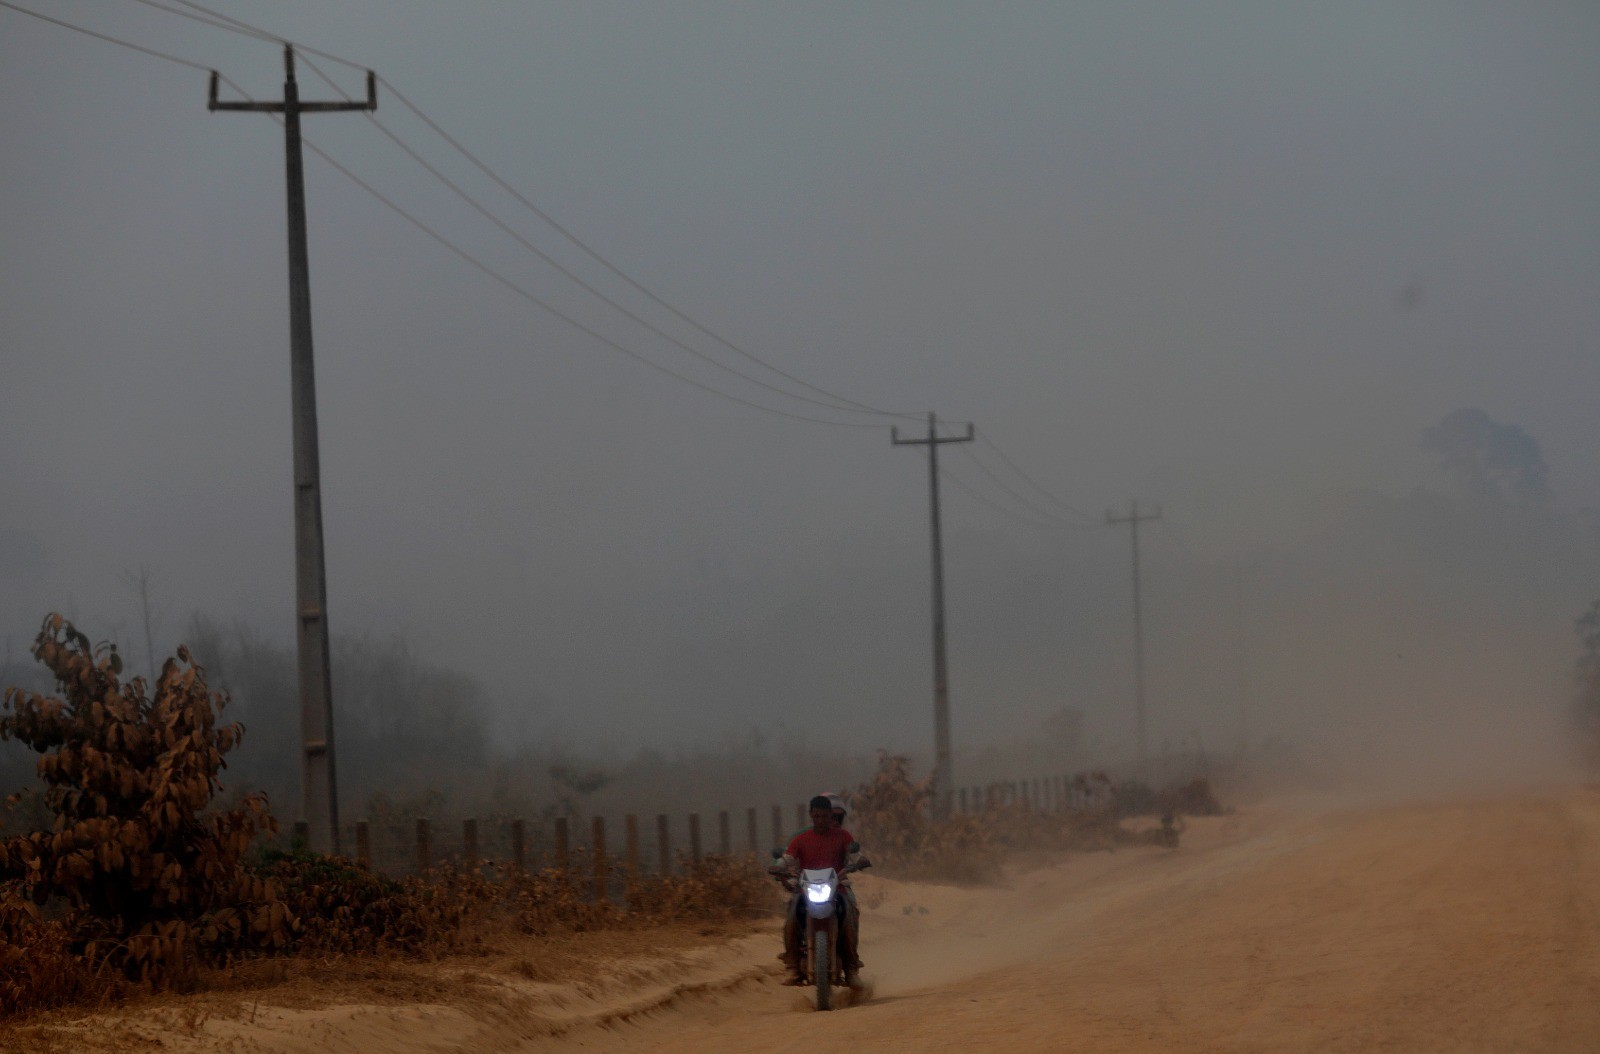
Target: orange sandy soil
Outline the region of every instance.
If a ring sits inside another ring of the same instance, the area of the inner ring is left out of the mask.
[[[1600,1051],[1600,793],[1568,791],[1381,807],[1282,802],[1191,823],[1179,850],[1144,848],[1060,858],[1012,874],[1003,886],[979,890],[860,877],[867,987],[847,1008],[821,1015],[808,1008],[810,990],[779,987],[772,926],[705,934],[695,929],[584,935],[567,941],[511,944],[498,954],[427,964],[344,962],[306,969],[279,983],[151,1000],[104,1012],[54,1015],[0,1031],[0,1048],[8,1051],[387,1052],[679,1051],[683,1052],[948,1051]]]

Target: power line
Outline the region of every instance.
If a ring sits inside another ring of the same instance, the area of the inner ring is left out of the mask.
[[[529,241],[507,223],[480,203],[369,112],[364,112],[364,116],[389,139],[458,197],[524,248],[592,295],[650,332],[695,357],[738,378],[783,396],[839,412],[876,413],[841,406],[795,393],[749,375],[678,339],[622,305]],[[302,57],[302,62],[333,89],[348,99],[349,94],[311,61]]]
[[[947,466],[941,465],[940,469],[941,477],[953,484],[970,498],[1011,520],[1042,531],[1056,533],[1066,530],[1088,529],[1062,523],[1041,521],[1022,515],[995,502],[971,485],[949,470]]]
[[[762,411],[797,420],[840,427],[877,428],[882,426],[874,423],[836,421],[799,414],[761,404],[727,392],[683,375],[596,331],[509,279],[420,220],[342,164],[308,138],[303,138],[304,146],[391,210],[473,267],[521,297],[550,313],[575,329],[627,356],[674,379],[716,396]],[[241,86],[226,76],[218,78],[249,101],[252,97]]]
[[[676,317],[740,356],[790,381],[840,404],[830,408],[852,412],[862,412],[892,417],[917,418],[921,414],[888,410],[866,404],[813,384],[768,362],[701,323],[636,280],[526,197],[450,134],[389,81],[380,77],[379,82],[405,107],[488,178],[567,240],[614,275]],[[244,21],[213,10],[191,0],[176,0],[185,7],[231,25],[233,31],[286,44],[293,42]],[[296,43],[297,50],[357,69],[366,69],[356,62]],[[601,294],[594,293],[654,332],[661,332]],[[565,268],[539,253],[541,257],[593,293],[592,288],[575,277]],[[746,379],[781,392],[789,397],[811,402],[817,402],[747,377]],[[674,343],[684,346],[674,338],[666,337]],[[717,362],[720,368],[732,369]]]
[[[893,417],[915,418],[921,415],[912,412],[887,410],[869,405],[812,384],[769,363],[691,317],[631,277],[529,200],[447,133],[389,82],[382,81],[396,98],[489,178],[569,241],[622,280],[678,318],[739,355],[803,387],[860,410]]]
[[[105,34],[28,9],[6,0],[0,0],[0,6],[17,12],[88,36],[170,62],[204,72],[210,72],[210,67],[116,37]]]
[[[291,45],[300,53],[307,53],[363,71],[367,69],[364,65],[287,39],[228,15],[211,9],[190,0],[174,0],[179,4],[229,25],[217,25],[219,28],[284,45]]]
[[[754,409],[801,421],[844,427],[878,427],[871,423],[837,421],[794,413],[752,401],[684,376],[593,330],[507,278],[404,209],[308,139],[304,145],[336,170],[422,232],[477,270],[588,336],[674,379],[708,393]],[[779,394],[824,406],[829,405],[776,387],[746,375],[670,337],[600,293],[522,238],[473,200],[389,130],[374,119],[374,123],[398,145],[465,200],[528,248],[579,284],[642,325],[712,364]],[[210,73],[208,66],[27,9],[8,0],[0,0],[0,6],[81,34],[189,68]],[[201,13],[191,14],[152,0],[136,0],[154,9],[220,29],[235,32],[253,39],[283,42],[281,38],[220,13],[184,0],[176,1]],[[988,498],[968,483],[946,470],[943,474],[972,499],[1009,518],[1041,530],[1060,530],[1065,524],[1036,521],[1006,508]],[[1000,487],[1030,510],[1052,520],[1051,516],[1009,487],[974,455],[973,462]],[[991,438],[986,436],[986,441],[1012,470],[1042,493],[1071,511],[1076,512],[1022,472]],[[406,105],[455,147],[498,182],[505,184],[407,100]],[[579,241],[530,202],[524,202],[550,224],[631,284],[637,285]],[[316,49],[295,45],[300,49],[357,69],[365,69],[358,64]],[[242,96],[253,101],[252,96],[231,78],[219,76],[220,80]],[[311,62],[303,62],[348,99],[348,94]],[[877,411],[857,403],[868,412],[888,414],[888,411]],[[790,378],[807,387],[822,391],[796,378]]]
[[[218,29],[239,33],[262,41],[277,42],[268,33],[239,28],[218,19],[227,17],[220,15],[210,16],[181,10],[153,0],[134,0],[154,9]]]
[[[1039,506],[1010,486],[977,457],[973,451],[963,447],[962,451],[975,466],[993,482],[1030,512],[1042,517],[1046,520],[1066,526],[1066,522],[1055,514]]]
[[[598,290],[531,243],[458,186],[378,120],[366,114],[385,135],[456,194],[510,236],[581,287],[653,333],[714,366],[781,395],[844,412],[865,412],[889,416],[913,415],[876,409],[817,387],[777,369],[737,347],[674,308],[621,271],[509,185],[386,81],[379,78],[402,103],[477,167],[565,237],[625,281],[691,325],[743,355],[805,387],[855,407],[835,406],[783,389],[747,375],[670,336]],[[845,427],[878,427],[868,423],[835,421],[790,412],[751,401],[684,376],[593,330],[505,277],[396,204],[308,139],[306,146],[351,181],[474,268],[583,333],[676,380],[741,405],[801,421]],[[154,9],[258,40],[287,43],[287,39],[188,0],[175,0],[194,12],[182,11],[154,0],[135,0]],[[1017,521],[1045,530],[1060,529],[1053,515],[1019,494],[970,451],[974,464],[1009,495],[1048,522],[1041,523],[1002,507],[956,476],[948,476],[954,484],[980,503]],[[8,0],[0,0],[0,6],[60,27],[189,68],[209,72],[211,67],[24,8]],[[1089,520],[1088,516],[1064,502],[1023,472],[989,435],[984,436],[987,443],[1010,469],[1037,491],[1073,514]],[[362,71],[366,67],[331,53],[297,44],[297,49]],[[316,74],[347,99],[349,95],[315,64],[302,59]],[[251,95],[229,77],[218,78],[248,100]]]
[[[1089,524],[1099,525],[1098,518],[1065,502],[1026,473],[1008,456],[991,435],[986,432],[984,437],[987,444],[1016,475],[1061,508]]]
[[[520,296],[530,301],[579,331],[663,374],[708,393],[757,410],[796,420],[839,427],[876,428],[874,423],[837,421],[799,414],[769,406],[726,392],[683,375],[597,332],[506,278],[412,215],[307,139],[303,145],[353,182],[463,260]],[[8,0],[0,0],[0,6],[87,36],[202,72],[214,72],[210,67],[22,7]],[[219,80],[248,100],[254,101],[251,95],[230,78],[219,75]]]

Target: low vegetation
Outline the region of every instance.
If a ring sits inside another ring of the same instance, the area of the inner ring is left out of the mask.
[[[1047,849],[1093,851],[1131,844],[1177,845],[1183,828],[1182,816],[1216,815],[1223,811],[1207,780],[1201,777],[1157,791],[1133,780],[1114,785],[1104,773],[1078,775],[1072,784],[1078,799],[1094,804],[1055,810],[1036,808],[1009,795],[1010,788],[998,785],[986,789],[987,803],[982,813],[953,812],[942,820],[934,818],[932,777],[915,778],[908,758],[880,750],[876,775],[849,795],[852,829],[875,863],[890,874],[904,877],[961,882],[986,881],[996,876],[1007,852]],[[1124,825],[1128,818],[1156,814],[1160,819],[1158,827],[1135,830]]]
[[[436,955],[468,947],[495,932],[548,933],[556,930],[646,926],[676,919],[720,920],[772,910],[772,890],[746,861],[714,857],[685,862],[682,875],[633,878],[624,904],[589,898],[572,872],[450,867],[396,881],[343,858],[260,849],[258,839],[277,830],[264,796],[251,793],[224,809],[215,805],[226,756],[244,736],[242,727],[217,721],[229,699],[207,687],[205,671],[184,648],[165,664],[153,688],[137,677],[125,681],[115,648],[94,645],[70,623],[55,614],[46,620],[31,651],[56,679],[57,695],[7,689],[0,735],[34,748],[49,824],[0,839],[0,1017],[71,1003],[103,1001],[132,990],[194,987],[212,971],[271,956],[404,953]]]

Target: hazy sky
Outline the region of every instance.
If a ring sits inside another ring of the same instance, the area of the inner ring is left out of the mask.
[[[1174,741],[1231,715],[1241,635],[1262,711],[1288,707],[1295,646],[1268,633],[1325,580],[1283,569],[1313,563],[1347,496],[1436,484],[1420,433],[1461,406],[1522,427],[1540,443],[1559,507],[1593,507],[1600,484],[1600,193],[1600,6],[1590,3],[562,4],[216,0],[216,9],[373,68],[554,218],[677,308],[791,374],[868,404],[968,421],[1059,498],[1094,517],[1134,496],[1166,508],[1147,540],[1153,724]],[[317,158],[306,160],[332,631],[409,634],[437,660],[476,672],[516,733],[633,744],[695,741],[748,725],[847,723],[856,741],[924,749],[930,736],[926,461],[920,448],[891,448],[886,419],[825,412],[710,369],[591,298],[474,214],[357,114],[307,117],[310,140],[507,278],[670,369],[763,404],[875,427],[809,425],[711,397],[624,357],[477,273]],[[0,9],[0,616],[18,653],[47,609],[68,607],[100,634],[138,639],[126,569],[150,567],[168,649],[193,611],[247,620],[288,641],[293,594],[282,132],[265,116],[205,112],[205,75]],[[1127,743],[1131,686],[1126,533],[1099,526],[1050,533],[1002,516],[952,483],[946,496],[952,676],[958,736],[1016,736],[1063,702],[1086,707],[1097,738]],[[218,68],[258,98],[282,91],[278,51],[126,0],[25,0],[23,6]],[[380,88],[378,118],[550,254],[687,344],[760,373],[640,296],[499,192]],[[1520,572],[1462,617],[1507,618],[1503,595],[1538,594],[1515,621],[1557,684],[1573,646],[1569,621],[1598,590],[1592,557],[1529,586]],[[959,448],[945,448],[951,474],[990,501],[1016,506]],[[1443,621],[1415,631],[1449,637],[1455,663],[1477,649]],[[1527,680],[1503,670],[1475,680],[1516,693]],[[1342,626],[1384,626],[1351,599]],[[318,61],[351,93],[360,74]],[[302,68],[304,97],[334,97]],[[993,446],[969,451],[1005,475]],[[1238,581],[1219,565],[1255,561]]]

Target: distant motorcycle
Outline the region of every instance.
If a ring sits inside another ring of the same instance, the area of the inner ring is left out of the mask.
[[[841,872],[834,869],[802,869],[797,880],[786,868],[775,866],[768,869],[788,891],[797,896],[805,911],[805,924],[801,934],[801,960],[799,967],[805,982],[815,986],[817,1011],[831,1010],[833,986],[845,986],[845,971],[838,953],[840,919],[844,912],[844,903],[839,891],[842,875],[872,867],[869,860],[862,858],[848,864]],[[852,842],[848,848],[851,855],[859,851],[859,844]],[[782,857],[782,851],[774,849],[773,858]]]

